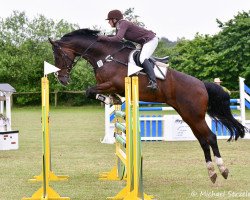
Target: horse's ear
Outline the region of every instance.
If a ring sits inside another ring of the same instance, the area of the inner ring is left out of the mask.
[[[48,38],[49,42],[53,45],[54,45],[54,40],[53,42],[51,38]]]

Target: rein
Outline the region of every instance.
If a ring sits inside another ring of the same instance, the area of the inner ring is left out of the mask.
[[[54,75],[58,80],[59,78],[60,77],[69,78],[69,75],[71,70],[78,62],[82,57],[88,61],[90,60],[88,58],[84,58],[85,55],[89,55],[86,53],[98,42],[95,40],[85,49],[83,53],[78,52],[76,51],[72,51],[79,56],[78,57],[75,61],[75,59],[71,59],[68,54],[64,51],[60,44],[56,43],[55,42],[54,46],[61,51],[62,57],[62,58],[66,64],[66,67],[60,68],[66,70],[66,74],[61,75],[59,72],[55,72]],[[123,62],[114,58],[115,55],[119,52],[126,48],[133,49],[135,49],[134,48],[128,45],[124,44],[121,48],[117,50],[113,53],[109,55],[108,55],[102,60],[97,61],[96,63],[98,67],[101,67],[107,62],[115,61],[114,62],[127,66],[129,64],[124,62]],[[68,61],[70,61],[69,65],[68,62]]]
[[[61,53],[62,51],[62,56],[64,60],[67,64],[67,62],[65,60],[67,59],[71,62],[69,66],[68,63],[67,66],[61,69],[65,69],[67,70],[67,74],[65,75],[59,75],[58,72],[55,72],[54,74],[57,79],[59,77],[57,76],[67,77],[69,75],[70,71],[78,62],[84,55],[87,55],[87,51],[98,41],[95,41],[93,42],[87,47],[83,53],[76,52],[74,52],[80,56],[76,59],[78,60],[72,60],[68,55],[58,43],[54,44],[56,48],[60,49]]]
[[[71,70],[84,55],[87,55],[87,53],[90,49],[97,41],[94,41],[87,47],[83,53],[80,53],[75,51],[75,53],[79,55],[80,56],[76,59],[78,60],[72,60],[59,44],[57,43],[54,45],[59,49],[60,49],[63,55],[63,59],[65,60],[68,59],[71,63],[71,64],[66,66],[66,68],[64,67],[63,69],[67,69],[67,75],[69,74],[70,68]],[[98,68],[99,67],[101,67],[105,62],[109,62],[113,61],[126,66],[129,65],[126,63],[121,61],[114,58],[115,54],[116,54],[126,48],[133,49],[135,49],[134,48],[127,45],[123,45],[122,47],[113,53],[109,55],[104,58],[104,62],[103,62],[100,60],[102,64],[100,66],[97,61]],[[58,76],[58,74],[56,71],[55,75]],[[64,75],[59,75],[62,76]]]
[[[114,58],[113,56],[119,52],[126,48],[130,48],[131,47],[124,46],[123,47],[119,49],[113,53],[105,57],[105,62],[109,62],[113,61],[124,65],[127,66],[127,63],[125,63],[121,61]]]
[[[81,53],[74,51],[75,53],[79,55],[78,59],[76,61],[71,59],[68,55],[58,43],[55,44],[56,47],[60,49],[63,54],[63,58],[66,58],[71,61],[71,66],[67,65],[66,67],[67,69],[72,68],[76,65],[79,60],[85,55],[87,55],[87,51],[98,41],[95,41],[93,42],[87,47],[83,53]]]
[[[123,45],[122,47],[113,53],[105,57],[104,62],[101,61],[103,60],[99,60],[97,63],[98,67],[104,66],[102,65],[106,62],[109,62],[113,61],[126,66],[129,64],[124,62],[123,62],[114,58],[114,55],[126,48],[131,49],[133,50],[134,48],[130,46],[126,45]]]

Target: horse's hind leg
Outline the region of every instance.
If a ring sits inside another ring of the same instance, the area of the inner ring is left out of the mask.
[[[215,183],[217,178],[217,175],[215,171],[214,166],[212,162],[210,150],[210,147],[207,140],[206,139],[206,138],[200,135],[196,134],[196,136],[203,150],[205,158],[207,170],[208,170],[208,174],[210,179],[213,183]]]
[[[215,157],[215,161],[217,165],[219,168],[220,172],[225,179],[228,177],[228,173],[229,173],[228,169],[225,167],[218,148],[217,139],[216,135],[212,133],[205,120],[205,118],[193,115],[191,116],[185,116],[186,121],[189,125],[199,142],[204,152],[205,159],[208,172],[210,178],[213,183],[215,183],[217,176],[212,162],[210,150],[210,145],[212,149]]]
[[[211,134],[209,136],[209,143],[213,151],[215,157],[215,161],[218,167],[220,172],[225,179],[227,179],[229,172],[229,171],[225,166],[221,157],[218,146],[217,141],[217,136],[210,131]]]

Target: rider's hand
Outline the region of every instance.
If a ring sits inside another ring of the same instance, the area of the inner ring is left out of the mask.
[[[97,41],[105,41],[106,37],[107,36],[99,35],[97,39]]]

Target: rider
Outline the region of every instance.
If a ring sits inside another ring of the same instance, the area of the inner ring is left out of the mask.
[[[143,67],[149,78],[150,79],[149,84],[147,87],[156,90],[157,88],[156,78],[154,72],[153,68],[153,64],[149,61],[150,56],[153,54],[158,44],[158,38],[157,38],[155,33],[151,31],[141,27],[135,24],[124,19],[123,20],[123,15],[120,10],[111,10],[108,14],[107,21],[108,19],[111,26],[116,28],[116,35],[114,36],[109,37],[101,35],[102,36],[98,36],[98,41],[109,41],[107,42],[116,41],[121,41],[123,38],[139,44],[142,46],[140,57],[140,61]]]

